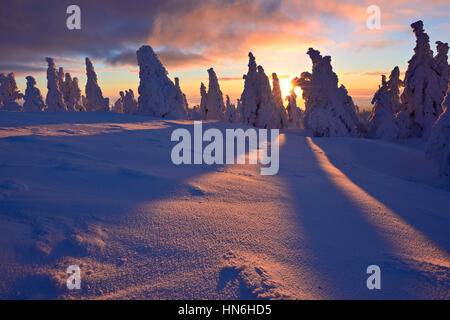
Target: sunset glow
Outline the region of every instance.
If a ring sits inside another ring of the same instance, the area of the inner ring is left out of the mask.
[[[324,2],[294,1],[235,1],[219,4],[212,1],[196,2],[186,6],[162,7],[158,1],[141,3],[135,0],[127,9],[98,2],[81,2],[88,13],[107,11],[108,15],[101,22],[92,14],[84,14],[81,32],[69,32],[60,26],[60,20],[49,21],[43,26],[38,20],[39,14],[28,15],[18,2],[11,4],[11,10],[22,11],[22,19],[27,19],[31,33],[18,34],[13,42],[5,45],[1,53],[0,72],[16,72],[19,89],[25,90],[25,76],[31,73],[36,77],[38,87],[45,89],[45,56],[51,55],[55,58],[56,64],[80,78],[80,84],[84,88],[85,79],[83,62],[84,56],[90,56],[97,70],[99,81],[105,94],[113,102],[119,97],[119,91],[130,88],[137,92],[139,80],[137,70],[135,52],[140,45],[148,43],[157,51],[171,78],[178,76],[191,107],[199,102],[200,82],[207,83],[207,68],[214,67],[218,75],[224,95],[229,94],[233,101],[239,98],[243,88],[242,75],[247,71],[247,53],[251,50],[268,75],[274,72],[298,77],[302,72],[311,70],[311,64],[306,54],[308,47],[318,48],[324,55],[331,55],[333,67],[340,80],[354,97],[355,103],[370,109],[370,98],[378,87],[382,74],[386,74],[396,65],[403,72],[412,53],[414,38],[409,26],[414,20],[422,19],[430,35],[432,44],[437,40],[448,42],[448,20],[446,16],[450,10],[448,1],[377,1],[382,10],[382,22],[380,30],[368,30],[366,26],[368,1],[336,0]],[[45,13],[49,16],[57,17],[59,12],[65,12],[64,3],[51,5],[56,14]],[[281,79],[283,96],[289,92],[288,79]],[[1,12],[2,20],[8,25],[14,25],[7,13]],[[57,44],[50,39],[64,39],[64,43]]]

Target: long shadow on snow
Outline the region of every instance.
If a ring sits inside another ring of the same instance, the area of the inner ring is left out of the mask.
[[[296,201],[293,205],[297,210],[297,220],[292,223],[299,223],[300,229],[304,232],[307,243],[298,243],[297,246],[307,246],[310,252],[314,254],[312,268],[316,269],[317,273],[323,276],[326,282],[319,285],[326,292],[326,296],[333,298],[355,299],[418,298],[422,292],[406,292],[401,290],[410,279],[399,277],[399,267],[403,266],[403,262],[390,254],[394,250],[386,239],[381,238],[374,228],[362,215],[359,208],[335,185],[320,167],[305,138],[286,134],[285,141],[280,150],[280,171],[279,176],[288,183],[291,195]],[[382,271],[382,290],[368,290],[366,286],[366,280],[369,276],[366,272],[366,268],[373,264],[379,265]],[[299,263],[306,263],[299,257]]]

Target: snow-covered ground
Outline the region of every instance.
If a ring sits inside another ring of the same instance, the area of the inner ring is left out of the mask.
[[[170,121],[109,113],[26,113],[0,112],[0,298],[148,298],[152,299],[285,298],[293,299],[384,298],[450,298],[450,201],[449,182],[439,178],[437,164],[426,158],[422,150],[416,147],[375,140],[344,138],[310,138],[293,131],[280,135],[280,172],[274,176],[261,176],[258,165],[173,165],[170,158],[171,147],[170,133],[180,127],[192,128],[191,121]],[[66,267],[77,264],[81,267],[82,289],[69,291],[66,287]],[[381,290],[368,290],[366,268],[374,264],[381,267]],[[204,127],[232,128],[231,124],[208,122]]]

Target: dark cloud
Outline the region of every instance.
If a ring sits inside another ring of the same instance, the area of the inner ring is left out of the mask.
[[[16,64],[0,64],[0,73],[4,73],[6,74],[12,72],[13,72],[17,75],[19,75],[32,72],[42,72],[46,71],[46,68],[37,66],[30,65]]]
[[[45,68],[44,56],[59,57],[82,60],[85,55],[112,65],[136,65],[135,51],[141,44],[150,44],[160,55],[163,62],[170,66],[178,68],[197,66],[209,66],[218,61],[229,59],[247,60],[247,51],[257,48],[270,46],[272,42],[279,46],[290,46],[294,43],[316,41],[308,33],[307,29],[300,28],[305,22],[301,15],[296,16],[291,12],[283,10],[284,2],[276,0],[133,0],[122,1],[104,0],[82,0],[74,1],[58,0],[1,0],[0,5],[0,59],[5,70],[15,66],[24,71],[27,66],[41,65]],[[67,7],[73,3],[81,7],[81,30],[70,30],[66,29]],[[37,71],[30,67],[28,71]]]

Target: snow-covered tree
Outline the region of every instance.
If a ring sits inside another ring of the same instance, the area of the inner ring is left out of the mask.
[[[151,47],[147,45],[143,45],[137,52],[137,59],[140,70],[139,74],[140,80],[138,101],[140,106],[139,113],[150,115],[157,117],[179,119],[188,119],[188,112],[182,95],[180,95],[180,90],[176,88],[175,84],[169,79],[167,71],[161,63]]]
[[[434,125],[432,129],[431,134],[426,147],[426,151],[429,156],[435,159],[439,162],[440,166],[441,174],[449,176],[450,174],[450,112],[449,108],[450,104],[450,86],[448,86],[447,94],[442,104],[442,108],[445,110],[440,116]]]
[[[382,84],[377,91],[374,96],[371,103],[374,104],[371,115],[369,118],[369,125],[370,129],[368,134],[370,138],[376,138],[389,140],[393,140],[397,139],[398,135],[398,128],[395,119],[394,109],[390,97],[388,82],[385,75],[382,75]]]
[[[203,82],[201,82],[200,91],[201,98],[200,105],[200,110],[202,115],[202,119],[206,119],[207,111],[206,102],[207,104],[207,95],[206,88]]]
[[[236,114],[236,122],[239,123],[243,123],[244,116],[243,113],[242,103],[240,99],[237,99]]]
[[[441,85],[441,78],[439,72],[439,67],[430,48],[429,37],[424,31],[422,21],[418,21],[410,25],[416,37],[416,44],[413,57],[409,60],[405,78],[405,88],[401,96],[401,100],[405,106],[405,110],[412,120],[411,132],[412,136],[421,137],[421,136],[428,137],[432,127],[442,111],[441,103],[443,97]]]
[[[126,90],[125,96],[123,98],[123,112],[129,114],[136,114],[138,111],[138,104],[135,98],[134,93],[131,88],[130,90]]]
[[[181,89],[180,83],[180,79],[176,77],[174,78],[175,82],[175,87],[177,90],[178,94],[178,98],[182,100],[184,105],[183,107],[187,110],[189,109],[189,105],[187,101],[186,96]]]
[[[65,75],[63,67],[59,67],[58,72],[57,70],[58,83],[60,88],[63,93],[63,97],[64,95],[64,79]]]
[[[344,86],[338,87],[338,78],[332,69],[330,56],[322,57],[319,51],[309,48],[307,53],[313,62],[312,73],[306,72],[302,73],[300,78],[294,79],[293,83],[302,89],[306,107],[304,122],[305,128],[311,131],[314,136],[346,136],[355,137],[361,135],[358,116],[356,112],[356,107]]]
[[[70,74],[69,73],[65,73],[64,81],[61,77],[61,73],[64,73],[63,68],[59,68],[58,77],[58,81],[61,91],[62,92],[64,101],[69,111],[73,111],[72,106],[69,106],[68,100],[69,102],[70,98],[72,86],[73,81]]]
[[[55,66],[54,59],[47,57],[46,60],[48,64],[47,75],[47,86],[48,90],[46,98],[47,111],[67,111],[67,107],[64,101],[64,99],[60,84],[58,73]]]
[[[75,111],[86,111],[85,107],[84,106],[80,88],[79,87],[79,81],[77,77],[73,77],[71,84],[70,94],[68,102],[67,102],[71,109]]]
[[[8,78],[4,73],[0,73],[0,108],[2,108],[7,99],[9,92],[9,82]]]
[[[195,105],[191,111],[190,109],[190,113],[189,118],[191,120],[202,120],[202,114],[199,105]]]
[[[248,73],[244,77],[244,90],[241,96],[241,123],[248,124],[260,128],[281,128],[283,122],[281,118],[280,109],[275,104],[268,77],[266,75],[262,66],[257,66],[253,55],[250,51],[249,56]]]
[[[86,69],[87,81],[85,89],[86,97],[86,103],[85,107],[87,111],[109,111],[109,99],[103,97],[102,91],[98,84],[97,76],[92,63],[90,59],[86,57],[85,61],[86,65]]]
[[[279,128],[285,128],[289,126],[286,110],[284,107],[281,89],[280,86],[279,79],[276,73],[272,73],[272,93],[274,101],[275,104],[278,109],[278,113],[279,113],[276,117],[280,121],[278,125],[276,126]]]
[[[24,98],[24,102],[23,107],[24,111],[44,111],[46,107],[42,96],[40,91],[36,86],[36,82],[35,78],[31,76],[27,76],[26,79],[27,80],[25,93]]]
[[[223,97],[218,81],[216,74],[213,69],[213,68],[207,69],[209,78],[208,90],[206,94],[206,101],[203,107],[205,108],[202,113],[205,115],[204,120],[224,120],[225,107]]]
[[[441,95],[443,101],[444,100],[447,89],[449,81],[450,69],[448,62],[448,57],[449,45],[440,41],[436,42],[437,53],[435,59],[437,65],[439,69],[440,81]]]
[[[230,98],[227,94],[226,96],[226,105],[225,109],[224,120],[231,123],[235,123],[237,121],[237,117],[236,113],[237,113],[235,105],[231,103]]]
[[[369,122],[369,129],[368,136],[372,138],[376,138],[388,140],[395,140],[399,138],[399,135],[403,125],[404,119],[400,118],[399,122],[396,116],[403,108],[399,98],[400,87],[402,86],[402,82],[399,77],[400,73],[399,68],[395,67],[392,71],[387,82],[384,74],[382,77],[382,83],[372,100],[372,104],[374,104],[371,115],[368,120]]]
[[[0,75],[0,89],[2,102],[3,104],[2,108],[9,111],[22,111],[22,107],[19,105],[18,100],[23,98],[23,94],[19,92],[16,82],[14,73],[10,73],[6,76],[3,74]]]
[[[289,95],[285,98],[288,102],[288,104],[286,108],[288,116],[289,126],[289,127],[298,128],[303,128],[303,123],[304,113],[297,105],[297,96],[294,91],[294,89],[292,89]]]
[[[120,97],[117,99],[112,108],[111,111],[116,113],[123,114],[124,112],[124,97],[125,99],[124,92],[122,91],[120,91]]]

